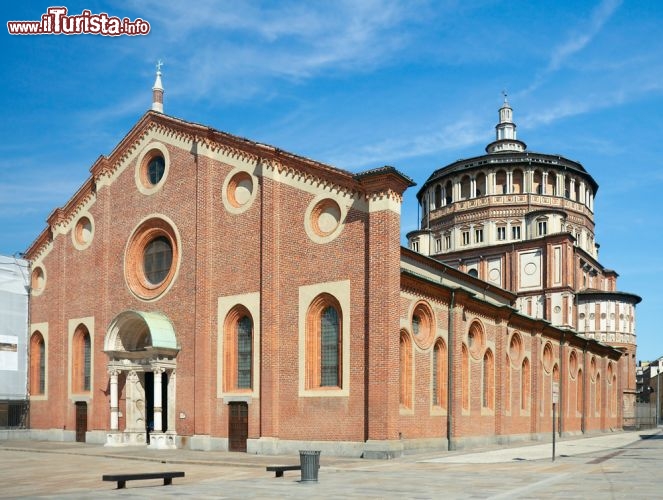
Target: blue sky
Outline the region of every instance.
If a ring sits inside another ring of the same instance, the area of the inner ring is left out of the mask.
[[[164,59],[165,113],[269,144],[355,172],[387,164],[397,167],[421,185],[433,170],[458,159],[482,154],[492,139],[504,88],[508,91],[519,135],[532,151],[558,154],[581,162],[600,185],[595,204],[596,240],[600,245],[600,262],[620,274],[618,288],[644,297],[637,309],[638,359],[653,359],[663,354],[657,328],[663,305],[663,262],[658,256],[663,243],[662,150],[663,124],[663,1],[443,1],[379,0],[331,1],[182,1],[132,0],[109,2],[92,0],[63,3],[73,15],[83,10],[150,22],[149,36],[109,37],[90,35],[1,36],[0,209],[0,253],[10,255],[26,249],[45,226],[45,220],[54,208],[62,206],[84,181],[98,155],[108,154],[150,106],[155,62]],[[51,2],[1,2],[2,20],[39,20]],[[417,227],[416,187],[406,192],[402,221],[403,234]]]

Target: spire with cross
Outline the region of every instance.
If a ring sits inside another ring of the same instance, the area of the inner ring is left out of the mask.
[[[156,77],[155,82],[153,88],[153,95],[152,110],[158,112],[163,113],[163,97],[164,91],[161,79],[161,69],[163,65],[163,61],[159,59],[156,65]]]

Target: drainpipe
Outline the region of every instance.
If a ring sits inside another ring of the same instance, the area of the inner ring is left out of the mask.
[[[454,438],[453,433],[453,422],[454,400],[453,395],[454,391],[453,376],[453,357],[454,320],[453,318],[455,306],[455,290],[452,290],[449,308],[448,323],[448,345],[447,352],[448,356],[447,365],[447,428],[448,450],[453,452],[455,449],[455,443],[452,439]]]

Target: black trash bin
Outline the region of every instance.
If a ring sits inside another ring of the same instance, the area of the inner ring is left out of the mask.
[[[321,451],[317,450],[300,450],[301,482],[318,482],[319,459]]]

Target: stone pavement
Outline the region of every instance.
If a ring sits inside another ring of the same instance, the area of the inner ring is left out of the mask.
[[[660,471],[663,455],[663,433],[658,429],[645,431],[616,433],[586,438],[564,438],[556,444],[556,461],[551,460],[551,443],[466,452],[440,452],[410,455],[389,461],[380,461],[322,456],[318,483],[302,484],[299,471],[287,472],[282,479],[264,471],[267,465],[298,463],[298,456],[258,456],[239,453],[178,450],[161,451],[130,448],[106,448],[102,446],[76,443],[20,441],[0,441],[0,498],[138,498],[161,497],[218,498],[418,498],[532,498],[539,499],[634,498],[663,498],[663,475]],[[115,483],[100,481],[103,474],[126,472],[149,472],[182,469],[187,477],[174,479],[172,486],[163,486],[160,480],[127,482],[127,489],[117,490]]]

